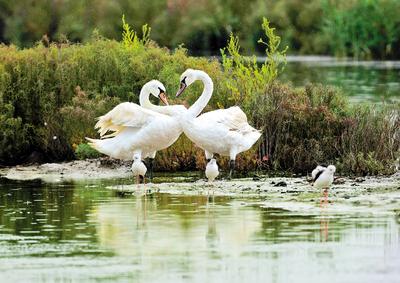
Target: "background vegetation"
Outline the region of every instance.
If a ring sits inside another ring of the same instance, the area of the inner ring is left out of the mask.
[[[147,23],[153,28],[152,38],[162,46],[175,48],[182,43],[194,54],[210,53],[219,55],[219,49],[224,46],[232,31],[241,38],[245,53],[263,52],[263,48],[255,43],[263,32],[260,27],[263,17],[267,17],[282,36],[284,45],[291,46],[290,52],[304,54],[326,54],[367,58],[400,58],[400,0],[250,0],[246,1],[224,0],[163,0],[141,1],[117,0],[113,1],[101,0],[36,0],[16,1],[0,0],[0,42],[11,43],[23,47],[32,47],[45,33],[53,42],[65,37],[72,42],[89,42],[94,29],[107,38],[119,40],[121,32],[120,15],[124,13],[134,27],[138,28]]]
[[[285,63],[286,50],[268,21],[264,19],[262,25],[262,39],[258,41],[264,48],[268,59],[261,65],[255,63],[255,57],[249,59],[242,56],[239,39],[231,34],[226,47],[222,52],[222,63],[214,59],[190,57],[182,46],[172,51],[162,48],[149,39],[149,29],[144,27],[141,35],[124,22],[122,42],[105,39],[95,32],[85,44],[71,44],[65,38],[51,43],[45,39],[31,48],[21,50],[13,46],[0,45],[0,164],[10,165],[28,161],[53,161],[77,158],[96,157],[95,153],[82,144],[85,136],[96,137],[96,133],[93,129],[95,118],[109,110],[122,101],[138,102],[138,94],[142,85],[151,79],[158,78],[172,94],[177,89],[180,74],[188,67],[202,69],[210,75],[215,83],[215,92],[206,111],[239,104],[248,115],[250,122],[263,132],[263,137],[253,149],[238,157],[239,170],[246,171],[255,169],[282,170],[301,173],[309,172],[315,165],[322,163],[335,163],[342,172],[360,174],[392,173],[394,169],[393,162],[399,156],[400,134],[399,105],[362,106],[351,106],[339,91],[330,87],[310,85],[299,89],[280,83],[277,79]],[[188,170],[205,167],[204,153],[183,136],[170,149],[159,152],[157,156],[156,169],[165,171]],[[169,98],[173,103],[192,104],[203,86],[197,82],[180,101]],[[219,164],[225,169],[227,160],[222,158]]]

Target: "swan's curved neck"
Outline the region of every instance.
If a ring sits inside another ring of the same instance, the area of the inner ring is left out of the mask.
[[[198,73],[198,79],[202,81],[204,85],[204,87],[203,91],[201,95],[197,100],[188,110],[188,114],[192,117],[194,118],[198,116],[206,106],[211,98],[213,90],[213,83],[211,79],[206,73],[202,71]]]
[[[149,89],[145,86],[140,90],[139,102],[142,107],[148,109],[158,112],[163,107],[161,106],[160,106],[152,104],[149,98],[149,97],[151,93]]]

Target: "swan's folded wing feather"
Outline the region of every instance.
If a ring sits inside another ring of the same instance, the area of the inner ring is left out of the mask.
[[[248,124],[246,115],[238,106],[234,106],[227,109],[221,109],[213,111],[208,112],[203,114],[198,117],[200,119],[204,119],[204,121],[214,121],[223,125],[231,131],[237,131],[241,132],[252,131],[256,130]]]
[[[122,130],[126,127],[140,128],[144,126],[153,121],[157,118],[162,118],[164,115],[144,108],[134,103],[127,102],[119,104],[110,111],[104,115],[99,117],[95,127],[98,131],[102,137],[109,131],[117,132],[110,135],[114,135]]]

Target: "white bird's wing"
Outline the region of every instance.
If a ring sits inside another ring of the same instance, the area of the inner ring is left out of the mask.
[[[326,168],[322,166],[317,166],[312,172],[312,178],[314,182],[322,173]]]
[[[251,130],[247,127],[249,127],[254,130],[256,130],[248,124],[246,115],[238,106],[234,106],[227,109],[220,109],[208,112],[203,114],[198,117],[199,120],[209,121],[213,121],[222,124],[230,130],[235,131],[242,131]]]
[[[239,129],[243,124],[247,124],[247,119],[246,115],[239,107],[235,106],[227,109],[220,109],[208,112],[203,114],[198,117],[199,120],[209,121],[213,121],[224,125],[229,128],[234,129]]]
[[[144,108],[134,103],[125,102],[120,104],[115,107],[110,111],[104,115],[99,117],[95,127],[98,131],[101,137],[105,138],[115,136],[125,128],[128,127],[136,128],[140,128],[148,124],[153,121],[157,118],[163,118],[164,115]],[[109,131],[115,132],[105,136],[104,135]]]

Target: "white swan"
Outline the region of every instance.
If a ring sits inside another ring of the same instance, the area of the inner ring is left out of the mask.
[[[180,76],[180,88],[175,96],[178,96],[190,85],[197,80],[203,81],[204,86],[204,90],[199,98],[187,111],[181,120],[184,133],[196,144],[200,147],[205,150],[206,159],[210,160],[215,153],[230,157],[230,172],[229,177],[231,178],[232,172],[235,166],[236,155],[251,148],[251,147],[260,137],[261,133],[248,124],[246,115],[238,106],[208,112],[198,116],[210,100],[213,90],[213,83],[211,79],[205,72],[198,70],[188,69]]]
[[[147,157],[154,157],[156,151],[167,148],[177,140],[182,131],[179,119],[144,108],[134,103],[125,102],[118,105],[105,115],[101,116],[95,126],[103,139],[93,139],[87,138],[91,146],[100,152],[115,158],[126,160],[132,160],[136,154],[140,160]],[[165,88],[161,82],[153,80],[145,84],[142,88],[141,93],[141,97],[149,96],[150,93],[159,98],[167,104],[168,103],[165,96]],[[106,135],[107,131],[112,131],[111,134]]]
[[[152,104],[149,98],[151,92],[147,90],[143,87],[140,93],[139,102],[142,107],[153,111],[173,117],[177,119],[184,114],[187,110],[185,106],[181,105],[169,105],[166,97],[165,92],[160,92],[159,98],[163,101],[166,106],[160,106]],[[151,181],[153,178],[153,169],[154,159],[156,155],[156,151],[151,152],[148,157],[149,175]],[[150,83],[154,83],[158,89],[166,90],[162,83],[156,80],[148,82]],[[177,138],[179,137],[183,130],[181,128]]]

